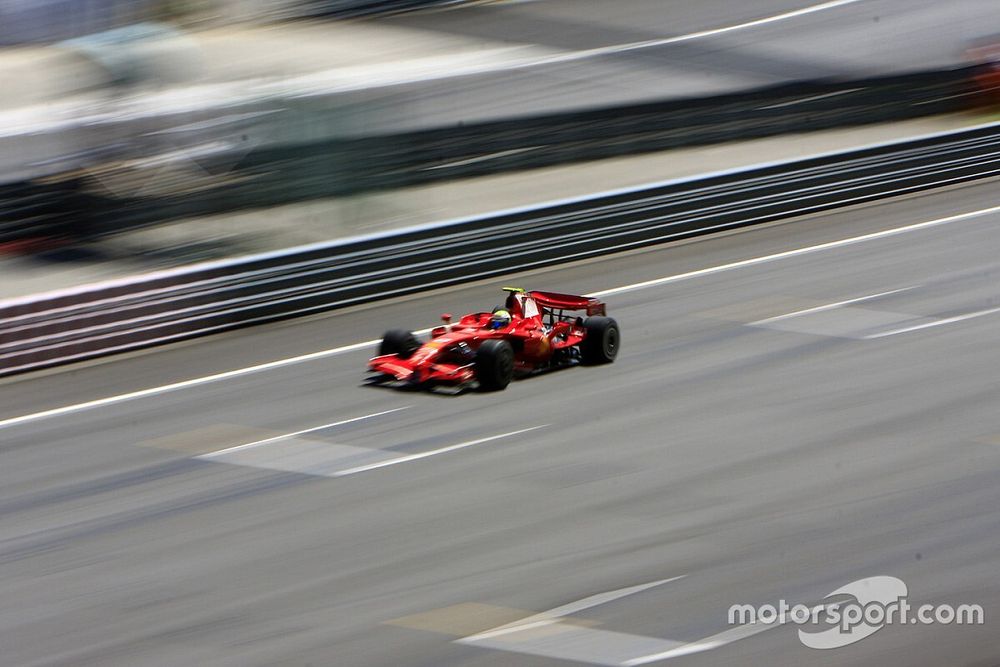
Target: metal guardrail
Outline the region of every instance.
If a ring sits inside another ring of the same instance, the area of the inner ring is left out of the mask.
[[[978,128],[785,163],[757,167],[407,230],[397,234],[347,240],[177,270],[47,297],[0,304],[0,376],[134,348],[370,301],[435,287],[805,214],[1000,174],[1000,122]]]
[[[64,187],[33,211],[37,220],[51,220],[53,227],[26,226],[0,212],[0,241],[17,240],[26,232],[73,237],[77,201],[86,200],[89,215],[81,232],[92,238],[173,220],[354,193],[697,145],[897,120],[967,109],[973,90],[971,68],[851,81],[803,82],[708,98],[662,101],[452,126],[397,131],[376,127],[357,135],[345,127],[343,103],[328,94],[288,101],[277,99],[247,102],[212,120],[215,111],[201,109],[196,122],[167,114],[61,130],[69,145],[82,146],[99,136],[105,148],[81,151],[70,161],[53,159],[50,163],[68,171]],[[203,148],[191,181],[171,182],[168,194],[152,195],[147,188],[134,187],[141,195],[126,195],[104,187],[108,179],[141,184],[162,176],[164,166],[187,159]],[[149,166],[147,171],[126,169],[129,159]],[[232,137],[254,137],[252,150]],[[19,191],[30,195],[35,182],[22,184]],[[47,188],[61,179],[57,176],[46,179]],[[185,127],[210,128],[180,132]]]

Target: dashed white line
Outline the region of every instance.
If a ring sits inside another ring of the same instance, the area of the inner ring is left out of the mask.
[[[399,457],[374,463],[341,470],[331,474],[336,477],[350,475],[426,458],[433,456],[458,450],[540,429],[548,425],[540,425],[461,443],[437,449]]]
[[[804,309],[780,315],[759,320],[748,323],[752,326],[756,326],[791,318],[803,315],[831,310],[852,304],[860,303],[911,290],[918,286],[911,286],[878,293]]]
[[[1000,307],[995,307],[937,320],[880,332],[865,336],[865,339],[876,339],[925,329],[972,319],[1000,312]]]
[[[253,448],[284,439],[291,438],[318,431],[323,430],[388,414],[408,409],[413,406],[400,407],[352,418],[342,420],[279,435],[203,454],[198,458],[210,458],[234,452]]]
[[[618,667],[633,656],[676,649],[683,646],[682,642],[594,628],[571,620],[570,615],[605,604],[684,578],[679,576],[597,594],[530,616],[508,624],[455,640],[455,643],[485,649],[511,652],[559,659],[564,661]]]
[[[463,638],[463,643],[469,643],[477,641],[550,624],[573,614],[657,587],[682,579],[688,575],[678,575],[678,576],[596,594],[522,619]]]
[[[705,641],[703,640],[682,645],[676,648],[661,652],[628,660],[622,663],[622,667],[636,667],[638,666],[707,651],[723,646],[729,642],[717,641]],[[766,627],[763,629],[770,629],[770,627]]]

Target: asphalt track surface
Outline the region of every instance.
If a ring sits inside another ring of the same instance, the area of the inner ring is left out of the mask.
[[[464,120],[662,99],[722,94],[801,80],[850,79],[967,65],[967,49],[981,40],[997,42],[998,12],[995,0],[815,0],[689,1],[675,0],[538,0],[534,1],[486,3],[447,11],[422,12],[383,19],[387,23],[497,42],[541,46],[553,55],[538,65],[459,79],[461,84],[446,80],[415,87],[405,111],[411,119]]]
[[[312,319],[267,326],[0,383],[0,472],[0,663],[7,665],[150,665],[547,666],[584,664],[801,665],[985,665],[1000,662],[995,623],[1000,622],[1000,414],[998,410],[1000,213],[962,215],[999,206],[995,182],[990,182],[391,301]],[[436,314],[492,307],[501,284],[591,293],[735,262],[733,267],[607,294],[609,309],[624,329],[622,354],[613,366],[562,370],[517,381],[503,393],[444,396],[361,387],[366,347],[150,395],[12,423],[12,417],[376,338],[385,327],[432,325]],[[817,603],[841,585],[878,574],[906,581],[912,604],[981,604],[987,621],[981,626],[888,626],[856,644],[824,652],[802,646],[792,625],[735,629],[726,622],[730,604]],[[772,257],[776,254],[858,236],[862,240]]]

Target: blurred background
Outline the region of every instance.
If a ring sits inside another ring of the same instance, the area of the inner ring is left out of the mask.
[[[687,665],[999,665],[1000,443],[997,369],[1000,266],[1000,3],[996,0],[131,0],[0,0],[0,597],[0,665],[158,665],[533,666],[661,664],[665,654]],[[502,391],[446,396],[359,386],[382,330],[431,326],[441,313],[479,312],[503,301],[502,284],[600,297],[621,326],[625,344],[615,364],[539,373]],[[911,584],[914,603],[984,604],[987,625],[889,628],[840,652],[806,649],[791,628],[726,627],[729,605],[829,602],[841,586],[879,575]],[[432,224],[480,215],[466,226]]]
[[[846,0],[809,4],[780,0],[682,2],[569,0],[473,2],[413,0],[0,0],[0,245],[1,297],[20,296],[138,272],[364,234],[774,159],[782,159],[980,122],[995,104],[1000,56],[996,5],[991,0],[961,0],[945,5],[923,0]]]

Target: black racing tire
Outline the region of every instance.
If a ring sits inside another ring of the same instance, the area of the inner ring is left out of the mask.
[[[514,366],[514,352],[512,346],[507,341],[498,339],[484,341],[477,349],[474,362],[476,377],[482,390],[489,391],[496,391],[505,389],[513,378]]]
[[[593,365],[610,363],[614,361],[619,351],[621,338],[619,328],[616,321],[610,317],[595,316],[586,319],[583,324],[586,334],[580,345],[581,357],[584,363]]]
[[[379,347],[379,355],[395,354],[401,358],[405,359],[410,357],[421,345],[419,341],[412,332],[401,330],[390,330],[385,333]]]

